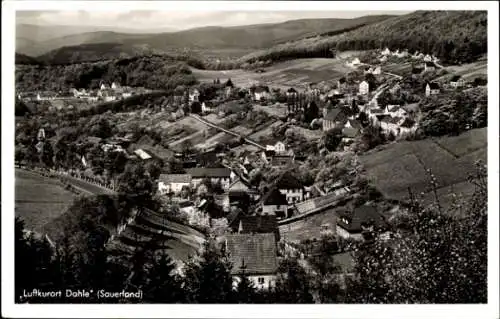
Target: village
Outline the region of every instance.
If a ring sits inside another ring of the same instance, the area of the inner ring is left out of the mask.
[[[406,51],[391,52],[388,48],[379,50],[375,62],[364,63],[357,57],[345,62],[353,71],[327,83],[310,83],[305,90],[291,87],[285,91],[257,83],[249,87],[240,87],[230,79],[214,80],[214,90],[208,90],[206,85],[202,88],[179,88],[165,104],[146,116],[152,118],[169,114],[167,130],[183,121],[200,125],[201,129],[182,133],[186,126],[178,127],[182,135],[173,139],[169,145],[155,141],[150,134],[139,135],[131,130],[121,130],[107,137],[79,136],[77,141],[69,141],[77,147],[93,151],[75,153],[77,161],[70,170],[60,168],[51,170],[61,175],[68,175],[95,183],[111,192],[117,190],[116,178],[99,172],[95,166],[105,158],[116,158],[118,152],[125,162],[148,163],[158,161],[169,164],[169,170],[160,169],[156,177],[150,175],[154,197],[162,206],[159,211],[177,211],[176,216],[190,226],[203,228],[217,242],[229,251],[233,265],[232,273],[237,283],[240,275],[246,273],[258,289],[267,289],[275,284],[280,258],[288,254],[301,255],[295,244],[283,240],[287,235],[279,232],[288,224],[326,211],[353,197],[356,188],[353,176],[331,181],[327,183],[307,182],[297,174],[313,156],[288,143],[284,134],[272,136],[272,132],[256,137],[256,132],[271,123],[277,127],[297,129],[324,140],[326,135],[338,140],[333,150],[342,153],[356,153],[359,142],[367,129],[374,128],[389,141],[411,139],[418,129],[422,116],[418,101],[428,96],[437,96],[447,91],[465,90],[476,85],[452,74],[444,82],[426,81],[424,86],[414,87],[410,80],[422,78],[424,74],[442,69],[435,57],[416,52],[413,56]],[[332,222],[321,224],[315,240],[325,238],[334,243],[341,241],[366,242],[392,238],[386,214],[368,199],[338,211]],[[17,97],[24,101],[84,100],[90,103],[111,102],[150,92],[142,88],[121,87],[117,82],[102,83],[97,90],[73,89],[66,93],[44,92],[31,93],[19,92]],[[412,59],[411,76],[405,77],[385,71],[384,66],[388,59]],[[38,130],[36,150],[42,154],[46,143],[55,143],[55,136],[46,139],[46,130],[51,130],[50,126]],[[253,130],[236,130],[239,121],[246,122],[250,114],[262,117],[261,123]],[[120,231],[111,247],[116,250],[133,251],[134,247],[120,238]],[[133,242],[134,232],[126,231],[121,235]],[[200,132],[213,142],[193,139]],[[348,254],[349,249],[338,244],[339,254]],[[212,139],[221,134],[227,139]],[[223,122],[230,120],[235,121],[232,126]],[[273,174],[272,180],[268,180],[266,174]],[[317,142],[306,139],[304,144]],[[351,274],[346,269],[344,275]]]

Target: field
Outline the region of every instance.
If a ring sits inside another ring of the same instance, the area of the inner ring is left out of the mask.
[[[461,75],[465,81],[473,81],[476,77],[483,76],[487,76],[487,67],[488,67],[486,58],[473,63],[453,66],[451,66],[444,68],[448,71],[448,75],[439,78],[439,80],[451,77],[453,75]]]
[[[241,87],[249,87],[253,84],[259,83],[282,89],[293,87],[299,90],[304,90],[308,84],[318,82],[337,79],[341,77],[346,73],[353,70],[346,66],[344,60],[321,58],[315,58],[313,59],[300,59],[279,63],[265,69],[265,73],[258,73],[248,70],[229,70],[221,71],[192,69],[194,76],[201,82],[211,82],[218,78],[223,82],[229,77],[235,85]]]
[[[36,231],[42,231],[43,227],[46,223],[62,214],[72,202],[74,198],[74,194],[64,189],[57,181],[28,172],[20,170],[16,170],[15,175],[15,215],[22,218],[25,222],[25,228]]]
[[[387,72],[402,76],[409,75],[411,74],[412,70],[412,66],[411,62],[406,62],[402,63],[388,63],[382,66],[382,71]]]
[[[475,172],[474,162],[480,159],[486,162],[487,153],[486,128],[469,131],[459,136],[408,142],[402,142],[389,145],[360,157],[361,162],[366,170],[371,181],[388,199],[407,200],[409,187],[414,194],[426,193],[424,199],[428,204],[433,200],[433,196],[429,195],[430,187],[430,174],[425,170],[430,169],[435,176],[438,186],[438,191],[442,206],[447,207],[451,204],[451,193],[455,192],[459,198],[468,198],[473,190],[472,185],[466,182],[468,175]]]
[[[336,231],[336,215],[335,211],[339,208],[331,208],[320,213],[298,221],[288,224],[279,226],[279,230],[282,238],[288,241],[295,242],[299,242],[303,240],[317,238],[321,237],[321,231],[322,225],[328,225],[328,229],[334,232]]]

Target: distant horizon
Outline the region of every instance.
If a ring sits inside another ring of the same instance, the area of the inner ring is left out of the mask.
[[[200,11],[196,12],[186,11],[169,12],[165,11],[149,11],[107,12],[74,10],[76,11],[16,11],[16,28],[21,25],[30,25],[42,27],[75,27],[104,29],[122,29],[137,33],[158,32],[173,32],[206,27],[234,27],[250,25],[282,23],[295,20],[314,19],[353,19],[366,16],[387,15],[404,15],[414,11],[382,10],[360,11],[240,11]]]

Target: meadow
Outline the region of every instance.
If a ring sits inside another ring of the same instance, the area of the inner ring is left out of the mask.
[[[366,171],[370,181],[387,199],[407,200],[410,188],[415,195],[423,195],[424,203],[432,203],[435,196],[430,194],[431,188],[431,178],[428,169],[435,175],[441,205],[445,208],[451,204],[452,193],[456,193],[457,197],[464,199],[471,195],[474,189],[471,184],[466,182],[469,175],[475,173],[475,161],[480,160],[486,162],[487,155],[486,128],[469,131],[459,136],[430,139],[418,141],[394,143],[372,151],[359,158]]]
[[[58,181],[38,175],[34,173],[16,169],[15,176],[15,216],[23,219],[25,223],[25,228],[38,232],[42,232],[44,225],[53,219],[61,215],[71,204],[76,195],[64,189]]]

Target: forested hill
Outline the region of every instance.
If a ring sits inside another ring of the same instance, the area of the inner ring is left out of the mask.
[[[273,45],[329,32],[335,32],[342,30],[349,29],[382,21],[392,17],[388,15],[375,15],[349,19],[306,19],[294,20],[278,23],[263,24],[229,27],[205,27],[175,32],[167,32],[155,34],[136,34],[102,31],[73,34],[37,42],[33,41],[26,43],[21,43],[17,48],[17,52],[37,56],[46,54],[53,50],[68,46],[86,45],[100,43],[117,43],[129,46],[145,46],[152,49],[169,53],[176,49],[202,49],[206,50],[227,49],[258,49],[267,48]]]
[[[95,43],[91,44],[85,44],[74,46],[66,46],[49,52],[36,58],[44,64],[67,64],[87,62],[92,62],[122,58],[129,58],[137,56],[154,54],[159,52],[150,49],[146,46],[134,45],[129,45],[118,43]]]
[[[335,49],[339,51],[352,50],[366,50],[387,47],[391,49],[407,49],[411,52],[417,51],[433,54],[448,62],[468,62],[487,52],[487,11],[418,11],[410,14],[395,17],[341,34],[330,36],[319,36],[279,45],[266,50],[258,51],[243,57],[240,62],[273,61],[307,57],[331,57],[330,49]]]
[[[15,52],[15,64],[23,64],[28,65],[39,64],[39,62],[36,58],[26,55]]]
[[[152,55],[147,56],[117,59],[99,62],[64,65],[16,65],[16,90],[23,91],[52,90],[66,90],[72,87],[78,88],[93,89],[98,88],[101,81],[111,82],[116,81],[126,86],[143,87],[150,89],[172,89],[180,85],[191,85],[197,82],[186,64],[168,56]]]

